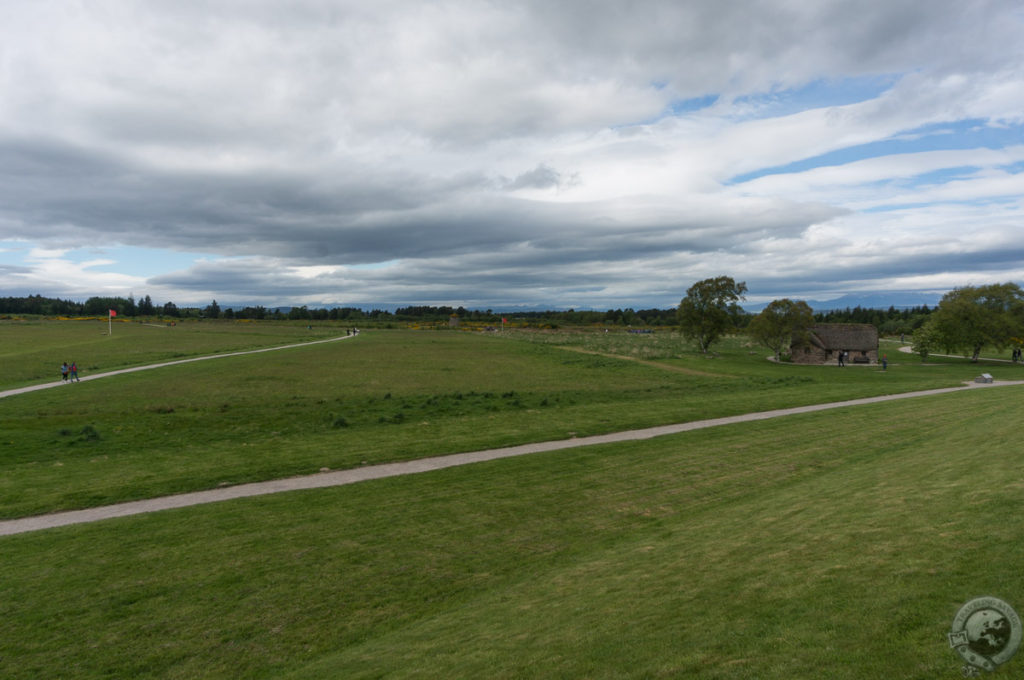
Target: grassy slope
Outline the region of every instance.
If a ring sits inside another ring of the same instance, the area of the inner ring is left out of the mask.
[[[339,488],[243,500],[0,539],[0,671],[5,677],[300,678],[345,677],[564,678],[932,678],[957,676],[960,664],[943,637],[961,603],[987,593],[1024,607],[1024,542],[1019,521],[1024,485],[1018,441],[1019,388],[996,388],[692,432],[639,443],[563,451]]]
[[[685,349],[677,336],[544,334],[526,337],[552,339],[591,354],[549,344],[458,333],[378,331],[340,342],[171,367],[6,398],[0,441],[0,517],[11,517],[245,482],[418,457],[605,432],[958,383],[977,373],[977,366],[955,365],[921,367],[914,361],[884,373],[876,368],[838,369],[777,365],[764,361],[763,352],[724,343],[721,358],[711,360]],[[260,331],[260,326],[206,324],[210,330],[182,336],[180,353],[257,342],[294,340],[295,327]],[[312,332],[330,336],[335,331],[317,328]],[[587,346],[573,345],[585,336]]]

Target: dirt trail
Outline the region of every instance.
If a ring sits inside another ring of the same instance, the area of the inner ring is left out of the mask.
[[[417,460],[254,483],[130,502],[107,506],[4,521],[0,521],[0,536],[16,534],[81,523],[273,493],[338,486],[374,479],[433,471],[450,467],[535,453],[601,444],[640,440],[705,428],[866,404],[957,392],[965,390],[1024,384],[1024,381],[1004,381],[987,384],[969,383],[964,386],[919,391],[783,409],[593,436],[427,458]]]

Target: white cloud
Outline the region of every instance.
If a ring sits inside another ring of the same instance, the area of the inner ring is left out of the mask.
[[[521,300],[533,304],[671,304],[695,278],[725,273],[782,290],[883,285],[928,280],[927,266],[978,274],[970,259],[1013,247],[1005,225],[1019,224],[1024,83],[1021,11],[1011,0],[870,3],[761,1],[738,5],[707,1],[615,3],[449,0],[439,2],[304,0],[289,3],[185,0],[168,4],[98,0],[86,4],[16,0],[0,9],[0,238],[65,250],[110,243],[208,254],[208,258],[175,275],[157,267],[148,282],[120,267],[30,256],[0,272],[0,280],[71,294],[99,294],[121,286],[186,303],[213,297],[271,304],[363,298],[413,303],[421,299]],[[817,167],[811,158],[870,148],[870,157]],[[805,168],[729,185],[731,179],[796,163]],[[718,97],[704,109],[672,114],[680,101]],[[994,278],[1018,272],[1009,261],[982,269]],[[958,246],[961,257],[942,247],[910,247],[915,240]],[[965,121],[976,121],[978,143],[966,144]]]

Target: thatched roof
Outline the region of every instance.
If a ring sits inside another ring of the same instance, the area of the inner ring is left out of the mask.
[[[877,330],[872,324],[818,324],[808,329],[806,341],[820,348],[827,350],[846,350],[859,351],[878,350],[878,335]],[[802,344],[802,338],[794,337],[794,344]]]

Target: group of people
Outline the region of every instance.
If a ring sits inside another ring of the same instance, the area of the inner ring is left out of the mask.
[[[1022,360],[1022,351],[1024,351],[1020,348],[1015,348],[1012,352],[1012,362],[1018,362]]]
[[[63,363],[61,367],[61,376],[63,382],[80,382],[78,375],[78,370],[76,362],[72,361],[70,365],[66,362]]]

